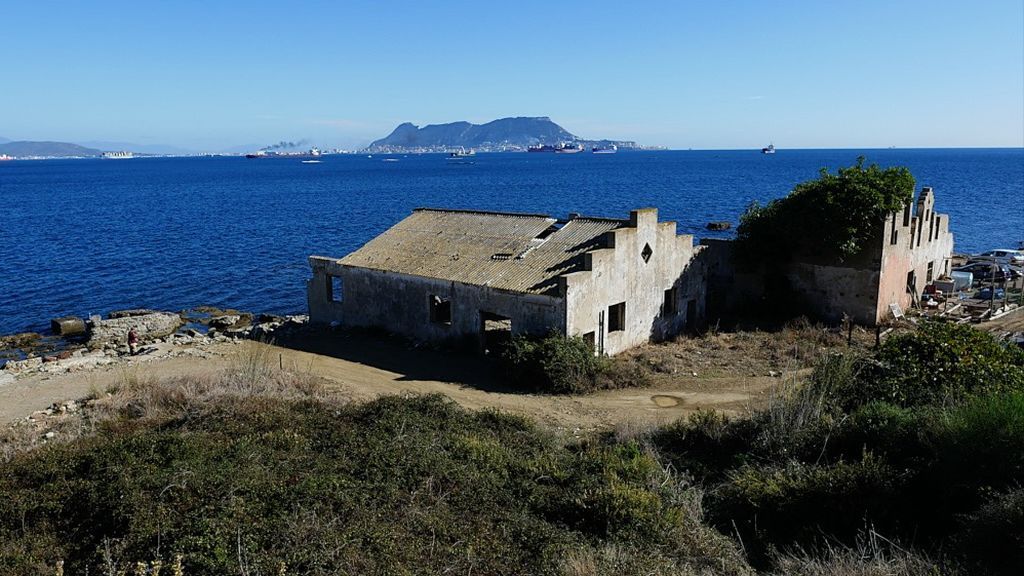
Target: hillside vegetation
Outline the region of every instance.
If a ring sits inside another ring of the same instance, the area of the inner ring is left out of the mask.
[[[68,422],[47,445],[23,428],[13,428],[0,447],[0,574],[52,574],[62,560],[64,574],[119,574],[140,562],[162,561],[165,572],[179,554],[184,574],[753,574],[860,575],[907,574],[1020,574],[1024,559],[1024,355],[964,326],[928,324],[867,354],[826,354],[805,383],[782,386],[765,408],[741,419],[705,412],[656,430],[625,430],[577,439],[561,437],[521,417],[462,409],[440,396],[389,397],[356,406],[324,394],[313,376],[275,370],[256,352],[217,379],[146,382],[127,374],[120,390],[97,394],[79,418]]]

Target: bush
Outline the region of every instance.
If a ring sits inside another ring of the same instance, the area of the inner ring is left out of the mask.
[[[602,359],[595,356],[592,346],[577,336],[567,337],[553,333],[541,339],[519,336],[514,336],[502,352],[501,357],[513,381],[517,383],[522,383],[539,390],[552,393],[584,393],[596,389],[596,379],[602,367]]]
[[[637,444],[561,444],[523,418],[490,411],[469,412],[440,397],[387,397],[353,407],[311,398],[278,399],[214,397],[173,414],[169,408],[119,416],[102,424],[97,434],[20,453],[0,466],[0,574],[52,575],[55,561],[64,559],[66,574],[107,573],[108,556],[117,573],[137,560],[168,559],[183,553],[186,575],[275,574],[280,561],[294,574],[554,574],[564,568],[568,550],[602,550],[590,559],[643,574],[651,570],[690,572],[711,564],[723,575],[750,572],[734,544],[701,523],[699,493],[676,480]],[[604,553],[618,549],[647,551],[644,558]]]
[[[961,531],[953,538],[960,554],[979,574],[1002,575],[1010,576],[1024,573],[1024,489],[1017,488],[1006,492],[996,493],[975,512],[963,517]]]
[[[765,205],[752,204],[741,217],[738,228],[735,255],[744,263],[751,265],[766,262],[785,262],[795,255],[810,254],[842,261],[856,255],[876,236],[879,223],[889,214],[900,211],[912,200],[916,181],[905,167],[881,168],[874,164],[865,168],[862,156],[854,166],[839,169],[837,174],[831,174],[823,167],[818,179],[798,184],[788,196],[774,200]]]
[[[886,340],[876,354],[874,366],[862,373],[856,384],[842,391],[842,401],[849,409],[872,401],[882,401],[902,406],[914,406],[952,404],[960,401],[971,395],[1017,390],[1024,391],[1024,351],[1006,346],[991,335],[966,325],[932,321],[921,324],[916,331],[893,336]]]
[[[738,530],[749,554],[762,559],[771,546],[791,546],[798,543],[813,544],[824,538],[852,542],[865,526],[877,521],[887,521],[889,507],[899,494],[905,480],[905,476],[868,452],[859,461],[820,465],[791,462],[785,465],[746,465],[731,473],[725,482],[712,491],[708,509],[713,523],[723,530]]]

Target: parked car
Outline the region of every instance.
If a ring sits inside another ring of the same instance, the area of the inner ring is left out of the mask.
[[[961,272],[971,272],[976,281],[990,281],[994,279],[997,282],[1014,279],[1022,275],[1005,264],[998,264],[994,265],[987,262],[976,262],[956,268],[954,271]]]
[[[1004,264],[1018,266],[1024,265],[1024,250],[1006,249],[994,249],[971,257],[971,261],[994,261],[1000,264]]]

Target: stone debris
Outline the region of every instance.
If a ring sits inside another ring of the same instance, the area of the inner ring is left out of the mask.
[[[92,316],[89,323],[91,331],[87,348],[69,349],[49,354],[35,355],[19,360],[10,360],[0,368],[0,385],[8,384],[25,374],[56,374],[88,370],[110,365],[143,363],[161,359],[185,356],[205,359],[224,354],[218,350],[210,350],[210,346],[226,343],[238,344],[249,339],[272,341],[277,331],[301,329],[308,323],[308,315],[287,316],[261,315],[254,318],[266,320],[249,325],[254,316],[248,313],[223,315],[221,324],[230,328],[212,329],[206,334],[191,327],[178,332],[182,319],[177,314],[144,310],[128,310],[116,313],[120,317],[104,320]],[[135,356],[130,354],[127,345],[127,331],[134,326],[139,333],[141,344]],[[73,403],[52,407],[50,414],[55,410],[62,412],[77,409]],[[36,418],[49,415],[36,413]]]
[[[163,312],[154,313],[95,321],[90,328],[90,335],[87,344],[90,349],[100,348],[110,344],[119,344],[127,341],[127,335],[130,329],[134,327],[142,341],[165,337],[174,333],[183,322],[178,314]]]

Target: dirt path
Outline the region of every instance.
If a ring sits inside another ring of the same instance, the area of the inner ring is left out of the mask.
[[[438,352],[416,350],[394,343],[343,336],[303,343],[306,350],[271,346],[266,358],[271,364],[324,379],[328,388],[354,401],[363,401],[383,395],[409,393],[441,393],[470,409],[492,408],[524,415],[560,428],[584,431],[621,425],[647,425],[665,423],[704,407],[731,412],[740,412],[759,402],[760,395],[779,382],[779,378],[726,376],[712,377],[658,377],[650,387],[604,391],[584,396],[555,396],[522,393],[497,383],[502,380],[493,373],[494,367],[481,359]],[[228,368],[251,343],[227,344],[209,347],[210,358],[181,357],[137,361],[64,374],[30,374],[0,387],[0,421],[12,421],[61,401],[81,398],[134,378],[159,378],[213,375]]]

